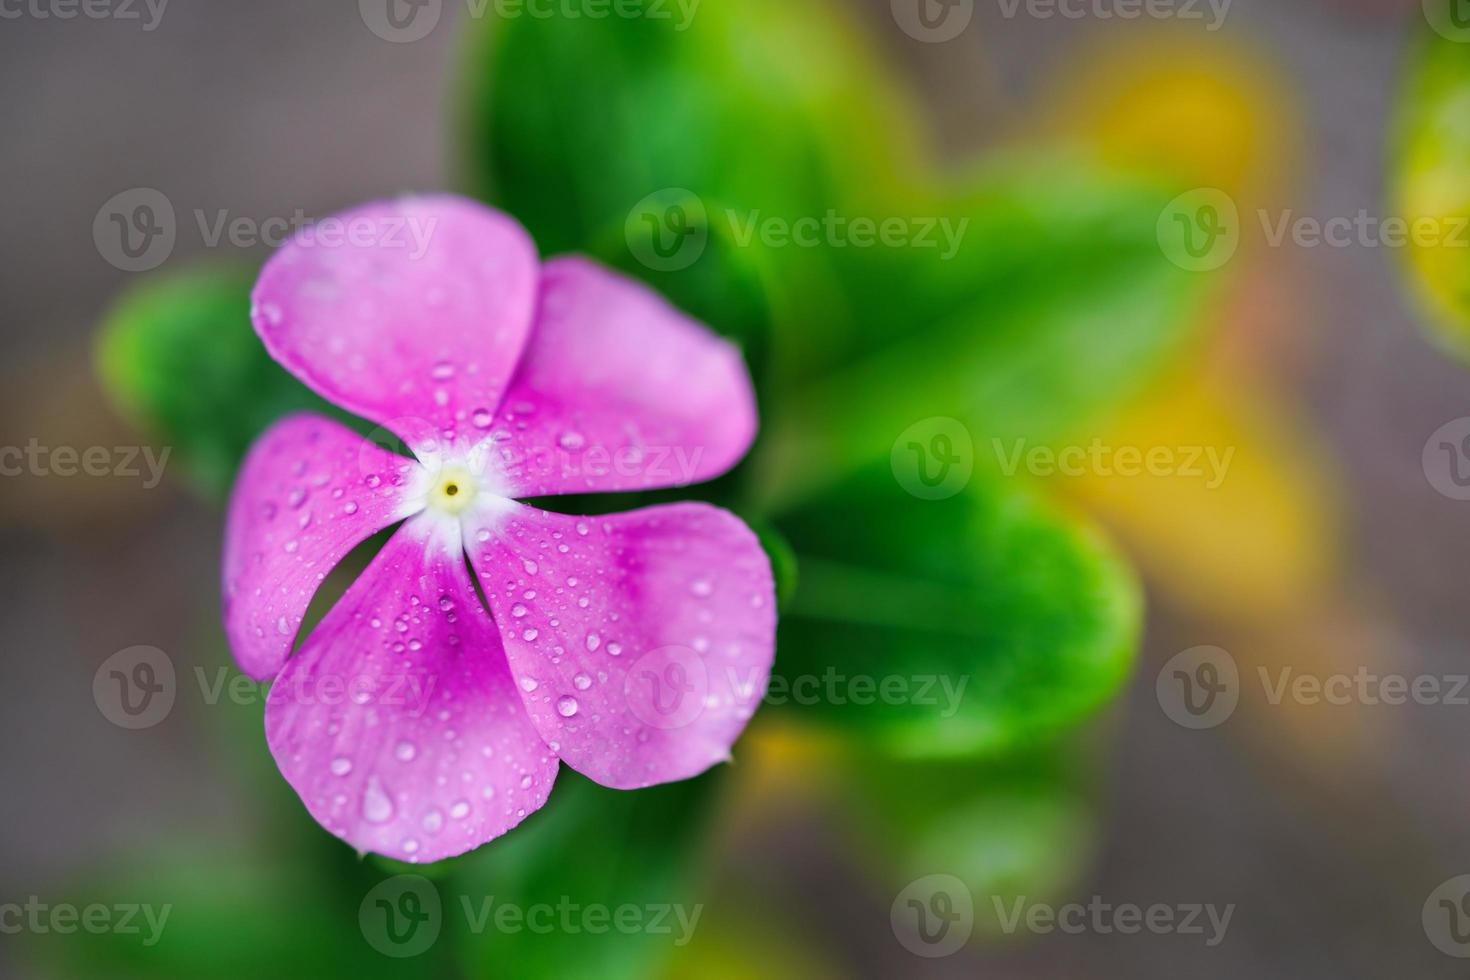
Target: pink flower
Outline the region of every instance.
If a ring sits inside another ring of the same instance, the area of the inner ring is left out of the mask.
[[[753,439],[757,418],[749,379],[739,351],[641,286],[580,257],[540,261],[526,232],[507,216],[462,199],[428,197],[365,206],[296,236],[266,263],[253,295],[252,321],[271,355],[319,395],[399,435],[416,458],[401,457],[325,418],[300,414],[277,423],[251,448],[230,501],[223,572],[225,628],[241,670],[258,679],[275,678],[266,709],[266,738],[282,773],[320,824],[358,849],[416,862],[460,854],[504,833],[545,802],[561,761],[605,786],[629,789],[691,777],[726,759],[765,688],[773,658],[775,618],[772,572],[755,535],[733,514],[699,502],[666,505],[602,517],[564,516],[519,503],[519,498],[668,487],[713,478],[741,459]],[[330,569],[367,537],[401,520],[401,527],[294,654],[290,649],[313,594]]]

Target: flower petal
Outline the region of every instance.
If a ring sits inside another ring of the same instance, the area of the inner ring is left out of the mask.
[[[509,216],[463,199],[440,195],[366,205],[302,229],[266,263],[252,296],[252,320],[271,355],[326,399],[393,430],[420,454],[436,439],[479,441],[473,419],[490,420],[521,355],[532,320],[539,271],[535,245]]]
[[[734,515],[706,504],[682,503],[597,518],[556,515],[521,505],[477,514],[466,545],[499,627],[510,667],[536,729],[568,765],[606,786],[630,789],[692,776],[725,759],[765,691],[774,653],[775,603],[771,566],[755,535]]]
[[[307,608],[321,581],[351,550],[373,534],[408,515],[416,507],[405,494],[414,462],[385,450],[335,422],[316,415],[297,414],[277,422],[260,437],[247,455],[232,492],[227,517],[223,567],[223,619],[230,645],[243,672],[257,679],[269,679],[284,665]]]
[[[433,519],[421,516],[405,524],[307,640],[271,688],[266,711],[267,740],[279,767],[312,814],[326,829],[359,849],[407,861],[433,861],[460,854],[503,834],[544,803],[556,776],[557,760],[534,730],[514,689],[495,627],[474,591],[457,538],[435,537]]]
[[[580,257],[561,257],[544,264],[539,314],[523,358],[504,401],[501,417],[509,437],[505,447],[507,481],[516,497],[656,488],[691,484],[718,476],[739,461],[751,444],[757,425],[755,398],[743,356],[735,346],[684,315],[646,287]]]

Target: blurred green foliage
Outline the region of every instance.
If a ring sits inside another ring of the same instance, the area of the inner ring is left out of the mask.
[[[945,500],[916,500],[897,484],[886,465],[873,467],[786,516],[783,524],[803,567],[799,587],[781,622],[776,671],[793,690],[792,708],[805,718],[835,724],[886,753],[912,759],[975,756],[1026,746],[1073,725],[1107,700],[1127,675],[1134,656],[1141,619],[1141,598],[1126,565],[1095,532],[1035,498],[980,475],[960,494]],[[824,694],[808,703],[799,694],[802,677],[809,687],[837,677],[836,696]],[[866,690],[854,697],[853,678],[894,682],[889,692]]]
[[[1410,59],[1397,104],[1390,183],[1394,210],[1411,224],[1405,269],[1412,291],[1437,338],[1460,358],[1470,357],[1470,211],[1470,42],[1470,32],[1449,19],[1455,0],[1434,0],[1425,10],[1439,30],[1426,28]]]

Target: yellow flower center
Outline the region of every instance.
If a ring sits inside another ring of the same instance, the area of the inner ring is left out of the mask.
[[[429,504],[432,508],[451,515],[458,515],[467,509],[477,496],[478,488],[474,476],[466,469],[456,466],[449,466],[440,471],[435,480],[429,495]]]

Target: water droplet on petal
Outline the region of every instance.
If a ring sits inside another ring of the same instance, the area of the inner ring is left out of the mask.
[[[578,710],[578,704],[575,698],[569,695],[565,695],[558,699],[557,704],[557,711],[563,717],[569,718],[575,715]]]
[[[519,683],[522,690],[528,693],[535,691],[538,687],[538,683],[535,679],[528,676],[524,676],[520,679]]]
[[[344,757],[339,757],[332,760],[330,764],[330,770],[334,776],[344,776],[350,773],[352,769],[352,761]]]
[[[573,685],[579,690],[587,690],[591,685],[591,679],[586,673],[579,673],[573,677]]]
[[[417,750],[415,745],[411,742],[407,741],[400,741],[395,749],[395,757],[399,760],[405,762],[411,761],[415,758]]]
[[[368,778],[362,799],[362,813],[365,820],[374,823],[384,823],[392,818],[394,811],[393,803],[385,791],[378,777],[375,775]]]

